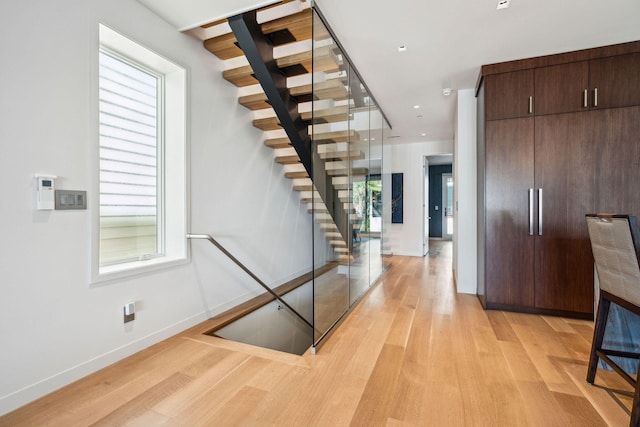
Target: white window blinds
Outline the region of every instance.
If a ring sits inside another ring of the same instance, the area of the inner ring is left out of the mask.
[[[106,265],[134,260],[143,260],[157,256],[162,253],[161,219],[159,213],[161,189],[160,171],[161,135],[159,122],[161,117],[160,98],[161,78],[107,52],[101,50],[99,67],[100,203],[100,265]]]

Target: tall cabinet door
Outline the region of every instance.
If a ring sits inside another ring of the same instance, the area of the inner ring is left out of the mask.
[[[591,113],[593,117],[593,123],[599,123],[597,132],[592,133],[597,153],[595,171],[598,178],[596,182],[597,201],[596,212],[601,213],[613,213],[634,215],[640,217],[640,107],[634,107],[609,109]]]
[[[485,202],[485,276],[486,292],[485,297],[487,306],[505,305],[520,306],[533,306],[534,298],[534,270],[533,265],[534,239],[530,232],[530,217],[529,194],[533,188],[534,118],[519,118],[515,119],[486,121]]]
[[[594,168],[596,161],[595,141],[598,130],[594,128],[591,112],[584,112],[536,117],[535,130],[535,187],[540,190],[538,204],[539,223],[536,230],[535,305],[538,308],[577,313],[591,313],[593,309],[593,260],[585,218],[585,214],[595,212],[596,190]]]

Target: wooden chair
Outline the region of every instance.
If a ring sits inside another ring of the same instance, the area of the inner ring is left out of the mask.
[[[598,362],[601,359],[635,388],[630,426],[640,426],[640,413],[638,398],[640,383],[619,366],[611,357],[640,359],[640,353],[608,349],[602,347],[609,312],[610,304],[614,303],[637,315],[640,315],[640,235],[636,217],[625,215],[587,215],[587,224],[600,287],[599,299],[587,377],[587,383],[594,384]]]

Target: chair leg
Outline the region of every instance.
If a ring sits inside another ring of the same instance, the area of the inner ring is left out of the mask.
[[[594,384],[596,373],[599,358],[596,353],[596,351],[601,349],[609,313],[610,301],[600,294],[598,307],[594,329],[594,333],[588,368],[587,381],[590,384]]]

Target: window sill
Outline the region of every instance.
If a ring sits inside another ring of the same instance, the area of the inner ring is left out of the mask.
[[[142,261],[137,261],[101,267],[97,276],[94,276],[91,281],[91,285],[98,284],[102,284],[106,282],[110,282],[115,280],[128,278],[188,263],[189,259],[185,256],[164,256]]]

